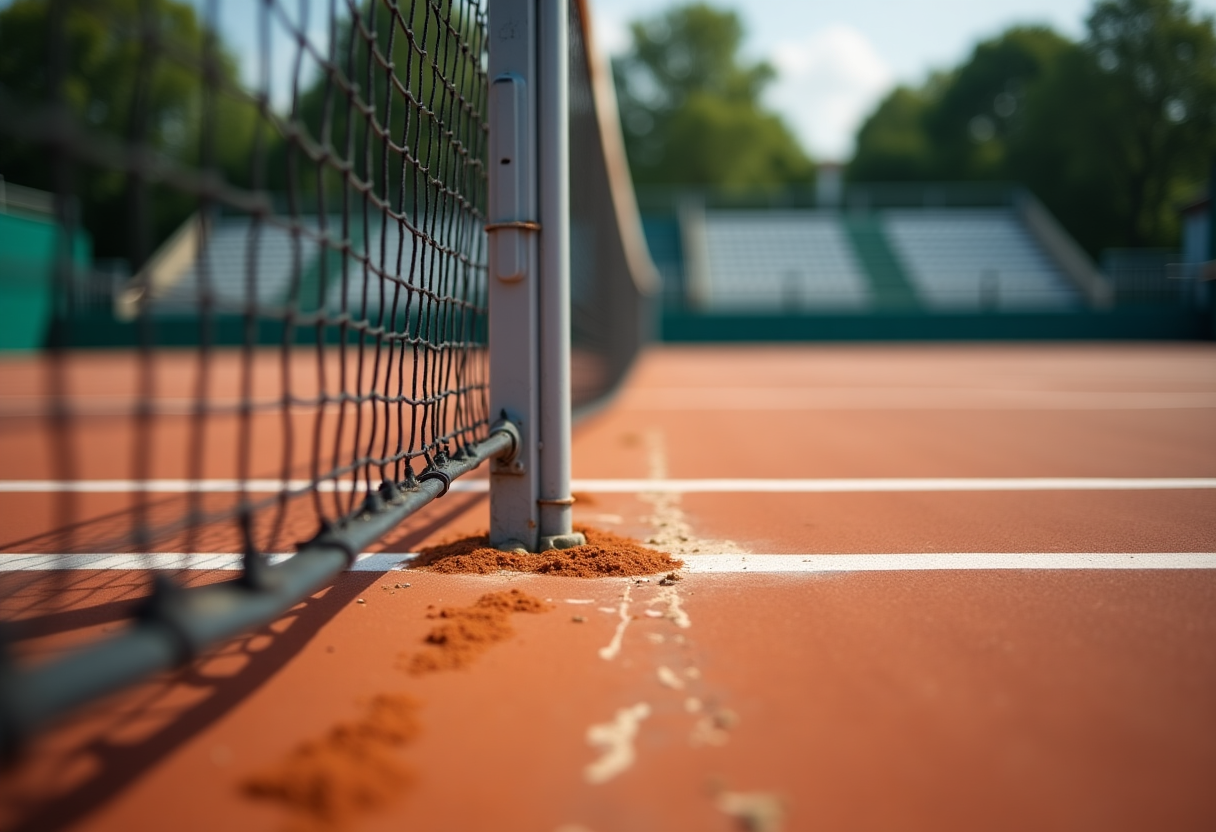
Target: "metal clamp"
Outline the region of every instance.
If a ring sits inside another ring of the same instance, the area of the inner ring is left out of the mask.
[[[504,221],[500,222],[487,223],[484,227],[485,232],[491,232],[500,230],[511,229],[535,232],[541,231],[541,226],[539,222],[529,221]]]
[[[490,437],[500,433],[506,435],[512,440],[509,448],[495,459],[500,465],[508,465],[516,460],[521,449],[522,439],[519,431],[515,424],[509,420],[504,412],[496,422],[490,427]]]
[[[439,469],[431,469],[422,473],[418,478],[421,483],[432,479],[436,479],[441,481],[443,488],[438,497],[442,497],[448,492],[451,482],[451,476],[445,472]]]

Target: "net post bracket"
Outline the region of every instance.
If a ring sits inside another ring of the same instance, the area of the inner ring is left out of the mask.
[[[522,439],[519,429],[508,419],[505,410],[491,427],[489,435],[492,438],[500,434],[510,441],[508,448],[492,458],[495,466],[504,468],[506,472],[522,471],[522,465],[516,466],[519,458]]]

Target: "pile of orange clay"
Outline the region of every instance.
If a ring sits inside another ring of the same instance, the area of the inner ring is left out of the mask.
[[[293,814],[288,829],[323,832],[344,828],[396,800],[412,783],[415,773],[399,757],[401,749],[411,743],[419,731],[418,702],[406,694],[385,694],[375,697],[360,717],[335,725],[319,738],[300,744],[276,765],[243,781],[245,795],[278,803]],[[684,562],[615,534],[579,526],[587,541],[585,545],[535,554],[501,551],[491,547],[486,535],[464,538],[422,550],[418,568],[447,574],[484,574],[512,571],[582,578],[649,575],[679,569]],[[514,636],[511,615],[544,613],[553,605],[515,589],[486,593],[468,607],[428,608],[427,617],[435,622],[420,651],[401,653],[399,667],[414,676],[467,667],[488,649]]]
[[[467,537],[421,550],[417,568],[447,574],[489,574],[505,571],[545,574],[557,576],[587,578],[614,576],[640,576],[672,571],[682,566],[683,562],[666,553],[647,548],[625,537],[584,526],[575,526],[576,530],[584,534],[587,543],[572,548],[533,553],[499,551],[491,546],[486,534]]]

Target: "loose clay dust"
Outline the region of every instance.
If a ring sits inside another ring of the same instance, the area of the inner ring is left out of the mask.
[[[585,545],[533,554],[506,552],[491,547],[487,535],[471,536],[424,549],[420,553],[419,568],[447,574],[464,573],[489,574],[501,571],[513,571],[571,577],[637,576],[668,572],[682,566],[683,562],[665,553],[645,547],[625,537],[584,526],[574,526],[587,537]]]
[[[399,759],[398,749],[412,741],[420,730],[416,715],[419,702],[405,694],[380,694],[373,699],[361,718],[335,725],[322,739],[306,742],[288,754],[282,762],[244,781],[243,791],[251,797],[277,801],[293,811],[296,821],[290,828],[301,830],[327,830],[347,827],[355,818],[380,809],[402,794],[413,781],[413,771]],[[405,668],[415,674],[465,667],[494,644],[509,638],[514,632],[509,622],[510,614],[546,612],[552,605],[515,589],[484,594],[470,607],[447,607],[429,612],[427,617],[442,620],[425,638],[426,650],[413,656]]]
[[[514,632],[509,620],[511,613],[538,613],[548,611],[552,605],[513,589],[509,591],[487,593],[470,607],[447,607],[429,612],[428,617],[442,621],[426,637],[427,649],[410,657],[405,666],[413,675],[465,667],[494,644],[510,638]]]
[[[282,762],[244,781],[243,790],[251,797],[278,801],[293,811],[301,822],[295,826],[301,829],[343,827],[352,819],[386,805],[406,788],[413,779],[413,771],[400,760],[396,751],[414,739],[420,729],[416,714],[418,703],[410,696],[399,694],[383,694],[375,697],[360,719],[336,724],[323,738],[304,743],[289,753]]]

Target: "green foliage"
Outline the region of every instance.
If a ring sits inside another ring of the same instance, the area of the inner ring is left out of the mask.
[[[1114,174],[1125,203],[1120,232],[1129,245],[1145,245],[1174,240],[1177,219],[1172,199],[1204,178],[1216,147],[1216,30],[1211,16],[1193,17],[1188,4],[1169,0],[1107,0],[1096,5],[1088,21],[1089,37],[1084,47],[1099,71],[1089,77],[1096,93],[1094,119],[1108,130],[1102,131],[1114,164]]]
[[[1090,12],[1086,41],[1074,44],[1045,28],[1019,27],[978,45],[966,63],[951,72],[934,77],[922,90],[896,89],[860,128],[849,178],[860,181],[923,179],[1019,181],[1036,193],[1091,253],[1108,246],[1173,245],[1178,240],[1177,200],[1203,183],[1216,150],[1216,30],[1210,17],[1195,15],[1187,3],[1176,0],[1100,0]]]
[[[814,168],[781,118],[761,108],[759,97],[775,73],[767,63],[745,64],[738,55],[744,32],[737,14],[699,3],[677,7],[631,26],[633,45],[629,54],[615,63],[614,70],[627,151],[634,179],[640,184],[687,184],[739,189],[811,182]]]
[[[19,0],[0,12],[0,92],[24,112],[38,113],[60,97],[84,140],[113,148],[139,146],[191,175],[204,173],[240,189],[293,195],[303,213],[339,210],[343,198],[352,201],[356,219],[364,193],[418,215],[418,200],[452,199],[472,194],[475,201],[484,199],[485,77],[479,62],[481,43],[471,44],[477,21],[465,20],[457,0],[408,4],[400,11],[375,0],[359,3],[359,20],[339,19],[328,67],[311,55],[302,63],[299,95],[280,113],[259,102],[257,93],[242,89],[236,62],[186,0],[80,0],[66,5],[64,17],[53,22],[62,36],[65,65],[57,93],[48,86],[49,4],[40,0]],[[189,189],[154,181],[142,187],[111,158],[106,164],[74,166],[74,183],[52,181],[61,166],[43,147],[18,141],[0,130],[0,174],[13,182],[48,190],[71,189],[79,196],[84,225],[92,234],[99,255],[130,257],[135,268],[199,206],[198,196]],[[140,215],[150,218],[150,233],[141,235]]]
[[[1048,69],[1071,45],[1067,40],[1048,29],[1040,27],[1016,27],[997,38],[979,44],[968,61],[947,79],[939,79],[939,91],[934,106],[925,113],[924,128],[931,152],[931,170],[936,177],[953,179],[998,179],[1005,176],[1008,144],[1020,137],[1026,113],[1026,100]]]
[[[33,115],[57,99],[67,109],[83,142],[138,145],[183,168],[207,167],[232,182],[248,182],[257,111],[248,100],[228,93],[207,93],[200,70],[206,63],[216,79],[212,87],[236,87],[236,64],[199,20],[191,5],[173,0],[99,0],[69,4],[55,24],[62,36],[63,69],[58,90],[50,89],[50,4],[36,0],[19,0],[0,12],[0,90],[10,103]],[[131,177],[110,166],[77,165],[74,184],[53,182],[57,165],[46,148],[20,142],[0,132],[0,175],[15,183],[51,190],[70,186],[79,197],[83,224],[91,233],[100,256],[144,256],[188,216],[196,201],[179,191],[152,182],[141,197]],[[151,235],[143,239],[129,221],[136,207],[150,219]],[[140,38],[145,25],[155,32],[155,41]]]
[[[1015,27],[997,38],[978,44],[967,62],[952,72],[934,75],[922,89],[897,88],[884,100],[859,130],[856,153],[848,173],[856,181],[953,180],[1003,179],[1008,175],[1006,168],[1009,145],[1024,133],[1028,97],[1062,54],[1073,47],[1066,39],[1043,27]]]
[[[930,144],[923,125],[931,102],[926,92],[901,86],[891,92],[861,127],[856,141],[857,151],[848,169],[848,177],[853,180],[875,182],[918,181],[933,178]]]

